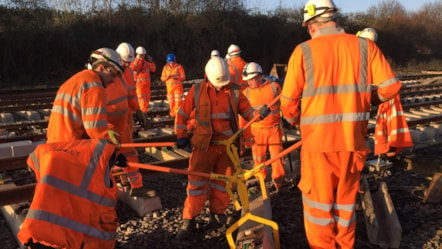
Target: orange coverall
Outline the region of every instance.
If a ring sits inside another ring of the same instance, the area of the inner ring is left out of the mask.
[[[316,31],[314,38],[297,46],[291,55],[282,91],[281,108],[284,116],[292,124],[299,124],[303,146],[301,150],[301,178],[298,186],[303,193],[304,222],[307,239],[311,248],[353,248],[355,229],[355,208],[357,192],[359,188],[360,172],[364,165],[369,150],[365,143],[368,121],[370,116],[371,84],[378,85],[378,97],[384,102],[392,98],[400,91],[401,84],[394,74],[380,49],[373,42],[348,34],[333,21]],[[301,110],[298,109],[302,97]]]
[[[170,108],[170,116],[175,117],[179,107],[183,100],[183,81],[186,79],[185,74],[183,67],[179,64],[175,62],[171,63],[167,63],[163,68],[161,77],[161,81],[166,82],[167,98]]]
[[[54,101],[49,120],[47,132],[47,143],[69,141],[79,139],[107,139],[110,141],[108,133],[108,125],[107,121],[108,117],[106,109],[107,105],[106,101],[107,99],[104,87],[98,74],[92,70],[86,69],[73,76],[60,86]]]
[[[34,151],[28,156],[27,164],[35,173],[37,181],[35,193],[28,212],[17,236],[23,244],[39,244],[55,248],[82,248],[86,249],[105,248],[114,248],[117,234],[118,220],[116,209],[118,198],[118,192],[113,178],[110,171],[113,164],[112,156],[115,152],[115,146],[104,140],[83,139],[66,142],[49,143],[38,145]]]
[[[107,108],[109,129],[115,130],[121,134],[120,141],[122,143],[133,143],[132,133],[133,127],[129,127],[130,119],[131,119],[133,123],[132,108],[135,108],[137,103],[132,91],[130,91],[130,85],[131,75],[130,68],[126,68],[124,74],[115,79],[115,83],[110,85],[106,89],[106,93],[108,97],[108,104]],[[123,170],[126,174],[132,189],[139,188],[143,186],[141,173],[139,172],[138,168],[128,167],[124,167]],[[135,148],[121,148],[120,152],[126,157],[129,162],[138,162],[138,155]],[[129,106],[133,107],[129,108]]]
[[[227,62],[229,67],[229,71],[231,76],[231,83],[234,83],[239,85],[241,89],[242,90],[246,89],[248,86],[247,82],[242,79],[242,73],[244,68],[247,63],[241,57],[237,55],[234,55],[230,57],[230,58]],[[251,127],[247,128],[249,129],[244,130],[243,134],[245,142],[245,146],[250,148],[252,144],[252,140]],[[245,126],[246,122],[241,116],[238,117],[239,121],[239,127],[241,128]]]
[[[225,145],[217,145],[216,141],[227,139],[235,133],[234,127],[237,126],[237,118],[238,114],[242,115],[245,119],[250,120],[256,115],[254,109],[250,105],[246,98],[240,91],[239,87],[234,84],[230,84],[217,91],[209,82],[206,81],[193,85],[186,97],[177,114],[176,121],[176,128],[177,138],[187,137],[187,121],[196,107],[195,125],[192,137],[191,142],[194,147],[189,160],[189,171],[193,171],[229,175],[234,171],[232,163],[226,152]],[[230,198],[225,189],[226,182],[219,180],[212,180],[203,177],[188,175],[187,196],[184,204],[183,219],[191,219],[197,216],[201,212],[205,205],[205,201],[209,199],[209,208],[211,212],[218,214],[223,214],[229,205]]]
[[[405,118],[403,114],[402,105],[400,101],[400,96],[399,93],[396,97],[379,105],[377,115],[377,121],[375,131],[375,142],[374,153],[375,155],[388,153],[390,157],[400,152],[402,149],[413,146],[411,135]],[[393,154],[389,154],[390,150]]]
[[[281,153],[283,149],[282,144],[282,132],[280,124],[280,102],[278,101],[275,105],[270,106],[271,112],[265,119],[255,122],[251,126],[251,134],[253,139],[252,150],[253,161],[256,166],[266,161],[267,148],[268,149],[272,158]],[[255,110],[259,110],[264,105],[274,100],[281,92],[279,84],[267,80],[256,88],[246,88],[243,92],[249,101],[251,105]],[[272,179],[278,180],[283,178],[285,174],[282,158],[272,163]],[[266,168],[260,172],[265,180],[266,179],[267,173]]]
[[[151,82],[150,73],[156,71],[156,66],[154,62],[149,62],[142,58],[135,58],[135,59],[130,66],[134,73],[134,78],[136,86],[136,91],[141,111],[145,113],[148,112],[148,108],[151,97],[151,89],[150,91]]]

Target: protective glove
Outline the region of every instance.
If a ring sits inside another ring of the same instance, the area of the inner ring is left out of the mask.
[[[147,119],[143,112],[140,110],[136,110],[136,116],[137,120],[140,124],[145,130],[148,129],[148,124]]]
[[[264,105],[258,112],[261,118],[262,119],[266,118],[271,112],[270,108],[266,105]]]
[[[153,60],[151,56],[150,55],[146,55],[146,59],[148,62],[152,62]]]
[[[292,129],[293,127],[283,116],[282,121],[282,125],[283,129]]]
[[[116,159],[114,164],[120,167],[126,167],[128,166],[127,162],[128,162],[126,157],[122,154],[119,154]]]
[[[183,137],[178,139],[177,138],[177,142],[176,144],[177,148],[180,148],[181,149],[185,147],[189,144],[189,139],[187,137]]]
[[[120,143],[118,139],[117,140],[117,136],[121,136],[121,134],[113,130],[109,129],[108,132],[111,142],[116,145],[120,145]]]

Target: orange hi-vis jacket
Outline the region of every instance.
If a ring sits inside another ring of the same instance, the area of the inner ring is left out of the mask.
[[[107,109],[107,100],[106,93],[99,75],[93,71],[86,69],[76,74],[62,84],[58,91],[54,101],[49,120],[47,132],[47,142],[61,142],[79,139],[108,139]]]
[[[258,87],[253,89],[249,87],[243,90],[244,95],[246,96],[249,101],[251,105],[255,110],[259,110],[260,108],[274,100],[281,93],[281,89],[278,83],[267,80]],[[272,127],[279,126],[281,121],[280,118],[280,101],[277,101],[274,105],[270,106],[271,112],[265,119],[255,122],[250,126],[260,128],[268,128]]]
[[[170,108],[170,116],[175,117],[179,107],[183,100],[184,95],[183,94],[183,82],[185,79],[185,73],[183,68],[180,64],[176,63],[167,63],[163,68],[161,77],[161,81],[166,82],[167,98]]]
[[[156,66],[154,62],[149,62],[144,59],[140,59],[136,58],[130,65],[135,75],[134,79],[136,84],[136,90],[140,108],[144,112],[148,111],[149,102],[151,98],[151,92],[150,88],[151,84],[150,73],[156,71]]]
[[[335,25],[325,27],[319,30],[318,36],[297,46],[290,58],[282,92],[281,107],[284,117],[293,124],[298,124],[300,119],[300,130],[303,143],[303,150],[311,152],[356,151],[366,148],[365,139],[370,112],[371,84],[378,86],[378,96],[382,101],[386,101],[394,97],[400,89],[401,84],[394,74],[384,56],[376,44],[364,38],[359,38],[350,34],[346,34],[343,29]],[[297,108],[302,97],[301,110]],[[330,50],[338,52],[330,54]]]
[[[19,240],[24,244],[31,243],[39,243],[46,246],[57,248],[81,248],[85,249],[114,248],[117,233],[118,221],[116,210],[116,205],[118,198],[118,192],[110,170],[114,161],[115,146],[104,140],[96,140],[86,139],[67,142],[40,144],[30,155],[27,162],[35,173],[37,180],[34,197],[18,235]]]
[[[142,59],[136,58],[131,64],[130,66],[133,71],[135,75],[135,80],[136,84],[146,85],[150,87],[151,80],[150,77],[150,73],[156,71],[156,66],[154,62],[149,62],[144,59]]]
[[[133,106],[137,103],[134,98],[129,99],[133,92],[130,91],[130,83],[126,76],[127,68],[125,74],[116,78],[115,83],[110,85],[105,89],[108,96],[108,120],[109,128],[120,133],[119,141],[122,143],[132,143],[133,141],[132,135],[133,127],[133,118],[132,114],[129,110],[137,107]],[[127,173],[127,178],[132,188],[137,188],[143,186],[142,177],[138,169],[139,168],[126,167],[122,170]],[[121,148],[120,153],[124,155],[129,162],[138,162],[138,154],[134,147],[129,147],[125,148]],[[131,108],[128,106],[131,105]]]
[[[242,73],[244,68],[247,63],[239,56],[231,56],[229,60],[227,61],[229,66],[229,70],[231,77],[231,83],[235,83],[239,85],[241,89],[242,90],[243,90],[248,87],[248,86],[247,82],[242,79]]]
[[[187,121],[190,117],[193,110],[196,109],[195,120],[195,125],[192,137],[192,145],[197,148],[203,151],[207,151],[211,141],[223,140],[231,137],[238,128],[237,118],[239,114],[247,120],[251,120],[255,114],[255,110],[250,105],[247,99],[240,91],[239,87],[234,84],[230,84],[222,88],[222,91],[217,91],[209,82],[205,81],[200,83],[196,83],[189,91],[177,114],[175,122],[175,126],[177,138],[187,137]]]
[[[128,98],[129,112],[130,118],[133,118],[132,115],[133,112],[140,109],[140,108],[137,97],[136,89],[136,85],[134,79],[134,75],[133,71],[130,67],[126,67],[123,76],[124,74],[124,81],[121,82],[125,85],[125,87],[128,92]]]
[[[127,129],[127,118],[129,117],[128,112],[129,114],[128,98],[129,90],[126,83],[125,84],[126,80],[124,75],[120,75],[120,76],[116,78],[114,83],[106,87],[106,93],[108,101],[107,105],[108,121],[108,125],[109,129],[119,132],[120,134],[123,133],[124,129]]]
[[[251,125],[251,134],[253,139],[252,148],[252,153],[254,164],[256,166],[266,161],[267,150],[273,158],[282,152],[283,149],[282,144],[282,131],[280,125],[280,102],[278,101],[274,105],[270,106],[271,112],[267,117],[262,120],[255,122]],[[278,83],[266,80],[261,83],[261,85],[255,88],[246,88],[243,92],[254,109],[258,110],[263,106],[271,102],[280,95],[281,89]],[[281,159],[272,163],[272,179],[280,179],[285,175],[284,166]],[[266,180],[267,173],[267,169],[265,167],[260,173]]]
[[[177,64],[179,63],[174,63],[171,65],[170,63],[166,63],[162,70],[161,81],[165,82],[166,84],[167,90],[168,92],[176,86],[178,85],[182,85],[183,82],[186,78],[184,70],[182,66],[183,65]]]
[[[374,141],[375,141],[374,152],[375,155],[388,153],[392,149],[394,148],[393,154],[399,153],[402,149],[413,146],[411,135],[405,118],[403,112],[402,105],[400,101],[400,95],[398,94],[395,98],[383,103],[378,106],[377,119],[375,130]]]

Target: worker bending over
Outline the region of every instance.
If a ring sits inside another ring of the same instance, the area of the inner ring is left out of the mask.
[[[109,129],[116,131],[121,135],[119,138],[119,142],[124,143],[133,143],[132,133],[133,127],[133,119],[132,110],[136,110],[138,119],[141,119],[141,123],[146,124],[146,118],[138,105],[137,99],[132,90],[134,84],[133,80],[132,71],[129,67],[130,62],[129,61],[134,55],[133,47],[127,43],[121,43],[117,49],[117,52],[121,58],[124,72],[116,78],[115,83],[106,88],[106,93],[108,97],[108,104],[107,108],[108,114],[108,121]],[[130,192],[130,196],[145,197],[156,197],[156,191],[143,187],[142,176],[138,169],[133,167],[125,167],[123,169],[127,176],[128,181],[131,187]],[[134,147],[129,148],[121,148],[120,152],[126,157],[128,161],[138,163],[138,155]]]
[[[234,170],[232,162],[227,154],[225,145],[217,142],[230,138],[238,129],[237,117],[239,113],[247,120],[251,120],[254,115],[259,115],[264,119],[271,111],[266,105],[257,113],[251,106],[236,84],[230,84],[230,76],[227,63],[221,57],[215,56],[208,61],[205,67],[206,80],[192,86],[178,112],[176,119],[177,147],[182,148],[189,144],[187,129],[187,121],[195,108],[195,125],[191,141],[193,148],[189,162],[189,171],[227,175],[232,175]],[[228,217],[224,214],[229,204],[230,198],[225,188],[227,182],[220,180],[213,180],[198,176],[188,175],[187,196],[184,204],[183,217],[183,224],[177,235],[178,240],[188,238],[196,228],[195,217],[199,215],[205,205],[206,200],[209,199],[210,221],[222,224],[228,223]]]
[[[109,48],[101,48],[94,51],[89,57],[95,61],[90,64],[90,69],[86,69],[76,74],[62,84],[57,92],[50,115],[47,132],[47,143],[70,141],[78,139],[107,139],[116,144],[118,143],[115,132],[108,129],[107,100],[105,89],[109,84],[113,83],[118,76],[122,73],[121,60],[119,55],[113,50]]]

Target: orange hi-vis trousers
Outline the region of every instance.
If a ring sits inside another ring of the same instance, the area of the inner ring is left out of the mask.
[[[148,82],[137,82],[136,87],[136,91],[139,104],[141,111],[145,113],[148,112],[148,108],[151,97],[150,81]]]
[[[365,162],[368,152],[364,151],[356,152],[306,152],[301,149],[301,179],[298,186],[302,193],[304,213],[304,224],[306,235],[310,248],[316,249],[323,248],[330,248],[349,249],[354,248],[356,221],[355,212],[356,197],[359,188],[360,174]]]
[[[167,85],[167,99],[169,103],[170,109],[170,115],[171,117],[175,117],[181,104],[183,101],[183,96],[184,98],[183,91],[183,84],[181,83],[175,83],[171,85]]]
[[[251,133],[253,141],[252,148],[252,153],[254,165],[257,166],[262,163],[266,161],[266,155],[268,150],[272,158],[280,154],[283,149],[282,144],[282,131],[279,125],[267,128],[256,127],[252,125],[251,129]],[[272,179],[281,179],[285,174],[284,166],[281,158],[272,163],[272,176],[271,174]],[[267,173],[267,169],[265,168],[259,172],[266,180]]]
[[[138,168],[130,167],[124,167],[123,170],[126,173],[127,179],[130,184],[132,189],[141,187],[143,186],[142,177],[141,173],[140,173]],[[131,110],[128,119],[128,125],[121,135],[121,143],[133,143],[133,137],[132,137],[134,122]],[[138,158],[138,154],[135,148],[120,148],[120,152],[127,158],[128,162],[132,162],[137,163],[139,162]]]
[[[189,175],[188,178],[187,193],[187,197],[184,204],[183,217],[185,219],[191,219],[199,215],[205,205],[206,200],[209,199],[209,208],[211,212],[218,214],[223,214],[229,205],[230,198],[225,189],[226,181],[214,180],[198,176]],[[224,145],[209,145],[207,152],[194,148],[190,157],[189,171],[194,171],[208,173],[214,173],[226,175],[232,175],[233,171],[233,164],[228,156]]]

